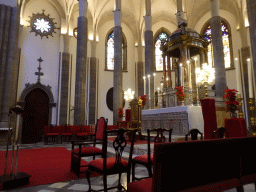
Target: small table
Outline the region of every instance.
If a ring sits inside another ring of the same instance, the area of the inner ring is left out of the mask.
[[[232,117],[233,118],[225,119],[225,123],[224,124],[225,128],[229,131],[229,136],[230,138],[235,137],[247,137],[247,132],[246,123],[244,118],[240,118]]]

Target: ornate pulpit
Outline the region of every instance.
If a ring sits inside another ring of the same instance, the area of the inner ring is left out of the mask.
[[[141,128],[142,128],[141,126],[142,122],[141,124],[142,110],[142,100],[140,98],[136,98],[132,100],[131,100],[129,104],[130,104],[131,112],[131,119],[129,123],[128,121],[128,129],[138,129],[139,135],[141,135]]]

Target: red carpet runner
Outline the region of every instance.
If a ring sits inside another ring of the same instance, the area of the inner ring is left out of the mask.
[[[24,187],[40,185],[59,182],[77,179],[77,176],[72,172],[70,172],[71,152],[63,147],[55,147],[51,148],[29,149],[22,149],[19,151],[18,168],[18,172],[24,172],[32,176],[29,181],[29,185],[24,186]],[[5,159],[6,151],[0,151],[0,175],[4,174]],[[9,154],[8,171],[7,173],[10,173],[11,159],[11,151]],[[80,177],[81,178],[85,177],[85,174],[81,174]],[[82,160],[84,165],[89,163],[85,162],[87,161]]]

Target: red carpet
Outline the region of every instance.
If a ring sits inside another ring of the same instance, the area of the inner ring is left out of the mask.
[[[22,149],[19,151],[18,168],[18,172],[24,172],[32,176],[29,181],[29,185],[24,186],[24,187],[40,185],[59,182],[77,179],[77,177],[74,173],[70,171],[71,153],[70,151],[63,147],[54,147],[52,148],[28,149]],[[0,175],[4,174],[5,159],[6,151],[0,151]],[[11,159],[11,151],[9,154],[8,171],[7,173],[10,173]],[[81,174],[79,178],[84,178],[86,174]],[[84,165],[89,163],[85,162],[87,161],[82,160]]]

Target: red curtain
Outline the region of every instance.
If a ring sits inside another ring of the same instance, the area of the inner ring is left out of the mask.
[[[213,131],[217,129],[216,111],[215,105],[215,101],[216,100],[207,98],[208,99],[201,99],[201,103],[203,116],[204,120],[204,139],[212,139],[212,135]]]
[[[233,118],[225,119],[225,127],[229,132],[229,137],[247,137],[247,131],[245,119],[241,118],[231,117]]]
[[[131,109],[126,109],[125,112],[125,121],[127,122],[131,121]]]

